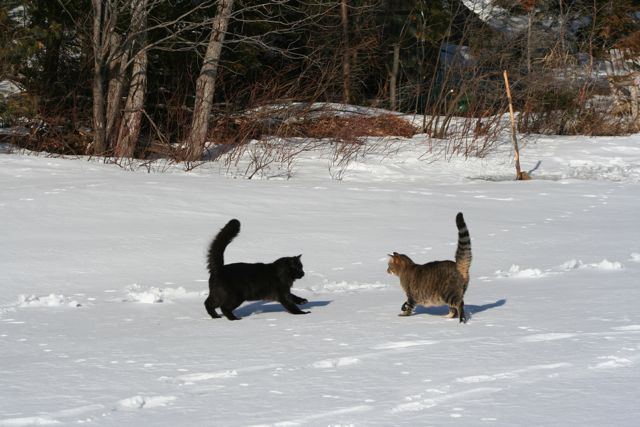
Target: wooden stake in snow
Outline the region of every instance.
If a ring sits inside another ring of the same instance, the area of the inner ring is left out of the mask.
[[[507,70],[504,70],[503,73],[505,84],[508,100],[512,131],[512,141],[514,146],[515,156],[516,180],[528,180],[531,178],[527,172],[522,172],[520,166],[520,157],[519,150],[516,133],[516,126],[512,102],[512,98],[509,83]]]

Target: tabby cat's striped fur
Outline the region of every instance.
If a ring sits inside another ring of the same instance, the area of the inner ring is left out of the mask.
[[[466,322],[463,299],[469,282],[469,270],[472,258],[470,236],[462,214],[458,213],[456,217],[456,222],[458,230],[458,243],[454,261],[435,261],[420,265],[414,263],[408,256],[394,252],[390,257],[387,272],[399,276],[401,285],[407,296],[407,300],[402,306],[400,316],[408,316],[413,314],[416,304],[428,306],[447,304],[449,308],[449,317],[458,317],[460,322]]]

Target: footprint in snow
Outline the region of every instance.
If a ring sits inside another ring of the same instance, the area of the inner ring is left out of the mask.
[[[528,342],[532,343],[537,342],[544,342],[568,339],[573,337],[577,334],[569,333],[545,333],[543,334],[535,334],[520,338],[518,341],[523,342]]]
[[[452,400],[461,401],[471,396],[480,396],[489,395],[503,390],[502,388],[494,387],[481,387],[455,393],[447,393],[440,396],[413,401],[406,403],[399,404],[392,408],[390,412],[393,414],[405,412],[415,412],[429,409]]]
[[[206,373],[198,373],[188,374],[182,375],[177,377],[178,380],[187,384],[216,379],[220,379],[236,377],[238,374],[236,370],[227,370],[223,371],[214,372]]]
[[[593,270],[608,271],[622,270],[624,267],[622,263],[615,261],[610,261],[606,258],[598,262],[585,264],[580,260],[573,259],[565,262],[560,266],[560,270],[567,271],[589,269]]]
[[[325,359],[313,363],[312,367],[319,369],[328,369],[347,366],[356,364],[360,363],[360,359],[356,357],[341,357],[339,358]]]
[[[497,278],[512,278],[525,279],[538,278],[543,277],[548,275],[548,273],[536,268],[527,268],[523,269],[518,265],[513,264],[508,271],[498,270],[497,269],[495,273]]]
[[[538,268],[522,268],[521,266],[514,264],[507,270],[496,270],[495,274],[497,278],[536,279],[552,275],[561,274],[564,272],[589,269],[589,270],[610,271],[624,270],[623,264],[617,261],[610,261],[605,258],[598,262],[592,263],[585,263],[581,260],[572,259],[565,262],[558,267],[553,269],[542,270]],[[640,255],[637,257],[640,259]]]
[[[624,358],[612,355],[608,356],[599,357],[597,358],[604,361],[599,363],[594,366],[589,366],[589,369],[595,370],[602,369],[611,369],[631,366],[635,363],[628,358]]]
[[[70,424],[74,423],[91,422],[92,418],[87,416],[87,414],[98,412],[103,412],[105,406],[98,404],[92,404],[68,409],[64,409],[48,414],[41,414],[36,416],[12,418],[0,419],[0,426],[10,426],[15,427],[39,425]],[[75,418],[75,420],[69,420],[69,418]],[[78,417],[84,417],[79,420]]]
[[[154,408],[167,406],[178,398],[174,396],[145,396],[137,395],[119,401],[117,404],[116,409],[127,410],[134,410]]]
[[[611,329],[618,331],[640,331],[640,325],[627,325],[625,326],[615,327]]]
[[[556,370],[573,366],[569,363],[560,362],[558,363],[539,365],[534,365],[519,369],[507,372],[503,372],[490,375],[485,375],[487,374],[462,377],[456,379],[454,382],[466,384],[474,384],[519,378],[528,374],[543,371],[556,371]]]
[[[45,307],[82,307],[82,304],[77,299],[59,294],[53,294],[53,293],[46,296],[26,295],[19,295],[18,300],[14,307],[24,308]]]

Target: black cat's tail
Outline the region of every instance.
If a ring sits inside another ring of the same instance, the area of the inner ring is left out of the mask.
[[[240,222],[236,219],[232,219],[220,230],[212,242],[209,248],[207,265],[209,273],[213,275],[221,270],[224,265],[224,252],[229,243],[239,234],[240,228]]]
[[[471,246],[471,241],[468,229],[461,212],[459,212],[456,217],[456,223],[458,230],[458,244],[455,257],[457,268],[464,280],[464,285],[465,291],[469,281],[469,270],[472,259]]]

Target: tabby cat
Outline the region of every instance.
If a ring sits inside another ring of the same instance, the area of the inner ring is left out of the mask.
[[[407,300],[402,306],[400,316],[408,316],[413,314],[416,304],[428,306],[447,304],[449,308],[448,317],[459,318],[459,322],[466,322],[463,298],[469,283],[469,270],[472,258],[470,235],[461,212],[456,215],[456,222],[458,230],[458,243],[454,261],[434,261],[422,265],[416,264],[406,255],[395,252],[390,257],[387,272],[399,276],[401,285],[407,296]]]

